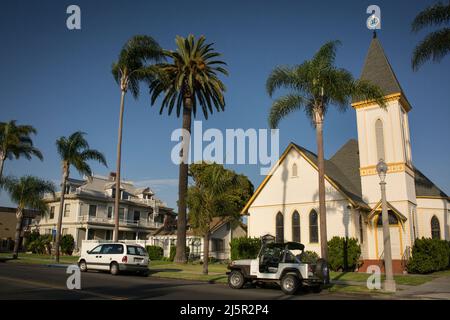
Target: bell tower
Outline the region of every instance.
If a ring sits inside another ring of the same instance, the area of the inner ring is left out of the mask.
[[[362,194],[363,198],[372,208],[380,199],[379,178],[375,167],[381,157],[388,164],[388,170],[386,178],[387,199],[391,204],[402,202],[399,206],[405,208],[405,216],[408,216],[410,206],[416,204],[414,173],[412,162],[408,115],[411,107],[401,87],[393,70],[375,33],[374,34],[366,58],[360,78],[378,86],[384,91],[386,102],[386,109],[381,108],[375,101],[353,101],[352,106],[356,110]]]

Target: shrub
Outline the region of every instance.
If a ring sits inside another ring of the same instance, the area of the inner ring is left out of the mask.
[[[150,260],[160,260],[163,258],[164,252],[163,248],[159,246],[156,246],[152,245],[150,246],[146,246],[146,249]]]
[[[449,265],[450,248],[447,241],[435,239],[424,238],[420,239],[416,239],[412,251],[412,256],[407,265],[407,271],[410,273],[415,273],[424,274],[447,269]]]
[[[38,254],[51,254],[52,242],[52,235],[40,235],[28,244],[28,250]]]
[[[174,260],[176,253],[176,246],[171,246],[170,251],[170,255],[169,259],[170,261],[174,261]],[[187,246],[185,252],[186,256],[186,260],[188,259],[190,251],[190,248],[188,247]]]
[[[340,237],[334,236],[328,243],[328,264],[331,270],[336,271],[354,271],[358,263],[359,258],[361,254],[361,249],[358,243],[357,239],[353,238],[344,237]]]
[[[303,263],[311,264],[315,264],[319,258],[318,254],[316,252],[312,251],[304,251],[300,256],[300,261]]]
[[[27,250],[32,252],[35,253],[33,249],[34,242],[39,239],[40,235],[38,231],[34,231],[30,233],[27,239]]]
[[[261,247],[261,240],[258,238],[253,238],[241,237],[232,239],[230,244],[231,250],[231,260],[246,259],[251,259],[255,258],[258,254]]]
[[[75,242],[73,237],[71,234],[67,234],[63,236],[62,237],[60,242],[61,252],[64,254],[68,255],[72,255],[75,246]]]

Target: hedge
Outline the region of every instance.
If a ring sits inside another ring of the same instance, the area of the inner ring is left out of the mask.
[[[258,238],[253,238],[241,237],[232,239],[230,244],[231,250],[231,260],[246,259],[252,259],[256,258],[258,254],[261,247],[261,240]]]
[[[64,254],[68,255],[72,255],[73,251],[74,251],[75,243],[73,236],[71,234],[67,234],[63,236],[62,236],[60,245],[61,251]]]
[[[163,258],[164,252],[163,248],[159,246],[151,245],[145,247],[148,254],[150,260],[160,260]]]
[[[353,238],[344,237],[340,237],[334,236],[328,243],[328,264],[331,270],[336,271],[354,271],[357,266],[358,261],[361,254],[361,248],[359,244],[357,239]]]
[[[300,260],[302,263],[311,264],[315,264],[319,258],[319,256],[316,252],[312,251],[304,251],[300,256]]]
[[[424,274],[447,269],[449,266],[450,246],[448,241],[443,240],[424,238],[420,239],[416,239],[412,249],[412,256],[407,265],[407,271],[410,273],[415,273]]]

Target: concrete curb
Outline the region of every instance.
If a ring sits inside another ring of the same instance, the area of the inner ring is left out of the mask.
[[[72,264],[47,264],[49,265],[44,265],[51,268],[66,268]]]

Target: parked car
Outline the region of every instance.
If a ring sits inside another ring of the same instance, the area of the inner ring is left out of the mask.
[[[231,271],[227,272],[229,286],[234,289],[241,289],[245,284],[250,282],[260,285],[270,282],[279,284],[283,292],[287,294],[294,294],[302,285],[311,287],[315,291],[320,291],[323,285],[329,281],[328,266],[325,260],[319,259],[316,264],[301,263],[301,258],[304,248],[304,244],[293,242],[285,243],[267,243],[263,245],[256,259],[240,260],[232,261],[227,268]],[[296,255],[291,251],[300,251],[300,254]]]
[[[103,243],[86,252],[82,252],[78,262],[79,267],[82,272],[85,272],[89,270],[98,270],[109,271],[111,274],[116,275],[123,271],[135,272],[147,276],[149,273],[148,265],[149,259],[147,252],[143,247],[137,244],[111,243]]]

